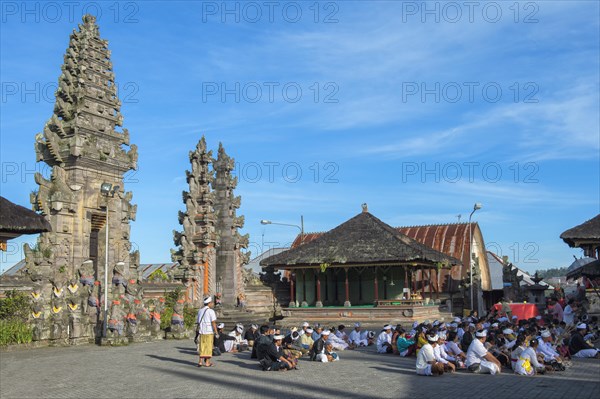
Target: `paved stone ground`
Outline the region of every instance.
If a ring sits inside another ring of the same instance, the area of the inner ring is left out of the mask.
[[[575,359],[573,367],[564,372],[534,377],[523,377],[508,373],[496,376],[471,374],[463,372],[436,377],[419,377],[414,374],[414,358],[406,359],[391,355],[379,355],[371,348],[340,352],[340,362],[325,364],[300,360],[300,370],[287,372],[264,372],[259,370],[256,361],[249,359],[249,353],[227,354],[215,358],[216,368],[195,368],[197,360],[193,341],[186,340],[136,344],[120,348],[90,346],[63,348],[44,348],[11,352],[0,352],[0,398],[241,398],[320,398],[453,398],[544,398],[600,398],[600,359]]]

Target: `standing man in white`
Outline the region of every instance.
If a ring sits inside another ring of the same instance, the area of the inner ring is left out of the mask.
[[[198,348],[199,360],[197,367],[211,367],[215,364],[209,361],[212,357],[213,346],[215,335],[218,338],[216,323],[216,314],[213,309],[214,305],[212,297],[208,296],[204,301],[204,305],[198,312],[196,323],[199,333],[200,338],[198,341]]]

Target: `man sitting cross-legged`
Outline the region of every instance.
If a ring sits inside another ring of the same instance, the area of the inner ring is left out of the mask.
[[[281,344],[284,336],[280,335],[275,335],[271,344],[269,345],[260,345],[257,349],[257,354],[260,365],[264,371],[284,371],[294,369],[294,364],[284,356]]]
[[[382,330],[377,339],[377,353],[392,353],[393,350],[391,342],[392,336],[392,326],[388,324],[384,326]]]
[[[257,358],[258,348],[262,346],[269,346],[272,342],[272,338],[271,334],[275,331],[270,326],[266,325],[262,325],[259,330],[260,334],[254,343],[251,358]],[[266,347],[261,350],[266,351]]]
[[[300,335],[299,341],[299,345],[304,349],[310,351],[314,343],[314,341],[312,337],[313,332],[314,332],[312,328],[308,327],[305,331],[305,333]]]
[[[589,344],[584,338],[587,333],[587,326],[584,322],[577,325],[577,331],[572,334],[569,345],[570,351],[573,357],[578,358],[583,358],[581,357],[590,358],[600,358],[600,351]]]
[[[429,376],[433,375],[436,376],[444,374],[444,364],[436,362],[434,355],[434,346],[436,346],[439,338],[436,333],[436,335],[428,335],[426,339],[428,342],[422,346],[417,356],[416,367],[416,373],[419,375]]]
[[[437,345],[433,347],[435,361],[443,364],[444,371],[449,372],[456,372],[456,367],[454,363],[455,362],[455,358],[447,354],[445,347],[445,333],[440,332],[438,335],[438,340]]]
[[[309,352],[310,360],[314,361],[327,362],[332,361],[333,357],[332,353],[332,349],[330,345],[327,344],[327,340],[330,334],[329,330],[326,330],[321,333],[321,337],[315,341],[310,353]],[[331,350],[327,350],[328,345]]]
[[[363,346],[363,347],[368,345],[368,341],[366,337],[363,338],[363,335],[361,329],[361,324],[358,322],[354,324],[354,330],[349,334],[348,339],[348,343],[354,347]]]
[[[487,335],[487,330],[480,330],[475,333],[475,337],[469,346],[466,357],[466,365],[469,371],[474,373],[491,374],[493,375],[501,372],[501,363],[493,355],[487,351],[484,345]]]

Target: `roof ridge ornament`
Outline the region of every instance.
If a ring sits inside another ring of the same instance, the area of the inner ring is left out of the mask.
[[[361,204],[363,214],[364,213],[368,213],[368,207],[367,203],[363,203],[364,204]]]

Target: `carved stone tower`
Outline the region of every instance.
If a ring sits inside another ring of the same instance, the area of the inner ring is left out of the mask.
[[[35,281],[39,281],[41,294],[46,301],[52,299],[52,306],[40,306],[46,314],[58,319],[67,308],[72,319],[88,306],[61,306],[75,302],[74,295],[82,296],[81,304],[85,305],[88,294],[101,302],[104,290],[108,288],[110,302],[125,294],[126,281],[138,280],[139,252],[131,253],[130,232],[130,221],[135,220],[136,206],[131,204],[132,193],[124,191],[123,174],[137,167],[137,146],[129,144],[129,132],[121,128],[123,120],[107,41],[100,38],[95,16],[85,15],[78,31],[72,32],[61,70],[53,115],[44,126],[43,133],[36,135],[35,146],[38,161],[43,161],[52,168],[51,180],[47,180],[39,173],[34,177],[40,189],[30,195],[33,208],[43,213],[52,225],[52,233],[42,233],[35,248],[25,245],[27,270]],[[106,254],[108,254],[108,287],[104,285]],[[71,294],[61,289],[68,283]],[[100,190],[104,182],[105,189],[104,196]],[[108,246],[105,236],[108,227]],[[53,284],[48,289],[48,280]]]
[[[212,151],[207,151],[204,135],[197,145],[195,151],[190,151],[189,156],[192,171],[186,171],[187,182],[189,186],[189,191],[183,191],[183,201],[186,207],[186,212],[179,212],[179,222],[183,227],[183,232],[174,231],[174,242],[178,247],[177,251],[172,251],[172,259],[180,264],[176,278],[181,279],[186,287],[187,301],[195,306],[201,306],[204,295],[216,293],[216,254],[217,236],[215,232],[216,217],[213,207],[214,199],[214,193],[209,189],[214,179],[214,172],[208,168],[212,158]]]
[[[217,232],[219,236],[219,244],[217,248],[216,276],[217,282],[217,290],[222,293],[225,303],[234,304],[238,295],[244,293],[243,266],[248,263],[249,253],[242,253],[240,249],[248,247],[248,235],[242,236],[238,233],[238,228],[242,228],[244,224],[244,216],[236,216],[236,210],[241,206],[241,197],[234,197],[233,192],[237,185],[237,179],[230,174],[234,168],[234,160],[226,154],[222,144],[219,144],[218,157],[214,165],[216,173],[216,180],[213,186],[216,194],[215,209],[217,213]]]

